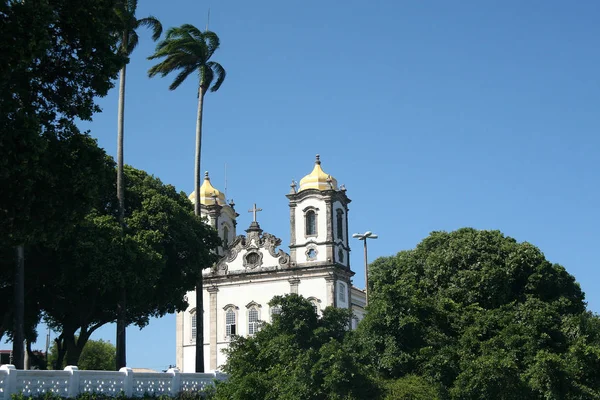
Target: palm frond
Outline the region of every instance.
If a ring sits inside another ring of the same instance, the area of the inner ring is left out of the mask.
[[[189,75],[193,72],[194,72],[195,68],[194,66],[189,66],[180,72],[174,80],[169,87],[169,90],[174,90],[182,84]]]
[[[202,40],[203,34],[199,29],[194,26],[190,24],[182,24],[180,28],[182,32],[184,32],[191,36],[195,39],[198,40]]]
[[[224,80],[226,76],[226,72],[224,68],[217,62],[215,62],[211,61],[207,63],[208,70],[209,69],[214,72],[213,73],[214,77],[216,77],[216,80],[210,89],[212,93],[218,91]]]
[[[176,89],[193,71],[197,70],[199,74],[200,87],[204,93],[209,89],[214,92],[218,90],[224,81],[226,74],[225,70],[219,63],[209,60],[220,44],[218,36],[213,32],[209,31],[203,32],[192,25],[186,24],[179,27],[168,28],[164,39],[157,44],[154,54],[149,56],[148,60],[163,59],[147,71],[150,77],[157,75],[166,76],[172,72],[180,71],[170,86],[170,90]]]
[[[159,39],[162,33],[163,27],[159,20],[153,16],[148,16],[148,17],[137,20],[137,27],[143,26],[152,30],[152,38],[154,42]]]
[[[208,58],[210,58],[219,47],[220,45],[220,41],[218,37],[215,32],[209,31],[207,31],[203,33],[203,42],[205,42],[208,49],[209,54]]]
[[[134,30],[129,33],[128,42],[127,46],[126,53],[129,57],[133,51],[138,44],[139,40],[139,37],[135,31]]]

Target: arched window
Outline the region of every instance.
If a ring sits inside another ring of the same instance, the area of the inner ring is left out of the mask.
[[[317,235],[316,216],[316,214],[314,210],[308,210],[305,215],[305,219],[306,235],[308,236],[312,236]]]
[[[236,315],[235,311],[231,308],[226,311],[225,320],[226,318],[226,337],[230,338],[232,336],[236,335]]]
[[[343,212],[341,209],[337,209],[337,216],[336,220],[337,224],[337,238],[343,240]]]
[[[228,245],[229,233],[229,230],[227,226],[224,226],[223,229],[223,239],[222,237],[223,246],[225,249]]]
[[[312,303],[314,311],[318,318],[318,315],[319,317],[320,308],[319,304],[321,301],[315,297],[309,297],[307,300],[311,303]]]
[[[193,313],[191,316],[191,341],[195,341],[197,337],[197,314],[198,313],[194,312]]]
[[[258,331],[259,325],[259,313],[257,309],[255,308],[251,308],[248,313],[248,333],[249,335],[253,335]]]

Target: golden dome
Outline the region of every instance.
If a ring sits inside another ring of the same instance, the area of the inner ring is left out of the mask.
[[[299,191],[308,189],[329,190],[337,190],[337,180],[330,175],[326,174],[321,167],[320,156],[316,155],[315,165],[311,173],[307,175],[300,180]]]
[[[212,186],[209,176],[207,171],[205,175],[204,181],[200,188],[200,204],[205,205],[215,205],[215,197],[219,205],[226,205],[225,195],[217,189]],[[189,196],[190,201],[195,202],[195,190]]]

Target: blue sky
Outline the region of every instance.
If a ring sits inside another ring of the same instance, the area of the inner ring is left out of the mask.
[[[258,217],[263,229],[282,238],[285,251],[289,242],[289,211],[286,196],[292,179],[298,180],[311,171],[316,153],[321,155],[323,169],[345,184],[351,199],[349,221],[351,232],[374,231],[380,238],[369,242],[369,260],[412,248],[432,231],[470,226],[480,229],[498,229],[520,241],[528,241],[539,247],[550,261],[563,264],[584,288],[591,311],[600,311],[597,259],[599,211],[600,85],[600,55],[598,46],[600,3],[593,1],[564,2],[552,1],[327,1],[139,1],[138,18],[154,14],[166,28],[188,22],[204,29],[210,6],[210,26],[221,38],[221,48],[213,57],[227,69],[227,77],[220,91],[206,96],[202,169],[210,171],[214,186],[223,190],[227,165],[227,197],[236,200],[239,233],[249,225],[252,214],[245,212],[255,203],[264,210]],[[153,62],[145,60],[154,48],[148,31],[139,31],[141,41],[128,67],[125,133],[125,162],[144,170],[188,193],[192,191],[197,80],[192,77],[173,93],[167,89],[173,77],[148,79],[146,72]],[[161,369],[175,363],[175,319],[172,315],[152,322],[146,329],[128,328],[128,366]],[[110,155],[116,155],[117,88],[99,103],[105,111],[81,127],[88,128]],[[354,242],[351,260],[357,287],[364,284],[361,243]],[[114,341],[113,325],[92,336]]]

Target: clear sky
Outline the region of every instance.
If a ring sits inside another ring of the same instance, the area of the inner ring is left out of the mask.
[[[239,234],[250,224],[252,214],[245,212],[255,203],[264,210],[257,216],[263,229],[282,238],[285,252],[289,243],[289,211],[286,196],[292,179],[299,180],[312,170],[315,154],[321,154],[322,168],[347,187],[350,204],[349,222],[351,232],[374,231],[380,238],[369,242],[369,261],[413,247],[432,231],[469,227],[500,230],[519,241],[528,241],[539,247],[550,261],[562,264],[580,282],[592,311],[600,311],[598,256],[599,233],[600,63],[600,3],[596,1],[382,1],[275,1],[139,0],[138,17],[155,15],[166,28],[188,22],[204,29],[210,7],[210,28],[221,37],[221,49],[213,56],[228,72],[221,90],[206,96],[201,170],[209,170],[214,185],[224,191],[227,165],[227,197],[235,199]],[[154,48],[148,31],[140,30],[141,41],[128,66],[125,132],[125,161],[188,193],[193,190],[194,147],[197,78],[192,77],[173,93],[167,89],[173,77],[148,79],[147,71],[153,62],[145,60]],[[128,328],[128,366],[162,369],[175,362],[175,316],[153,321],[143,330]],[[117,88],[100,102],[104,112],[85,125],[109,154],[115,156],[117,132]],[[351,260],[355,286],[364,286],[361,242],[354,242]],[[115,341],[114,325],[91,336]]]

